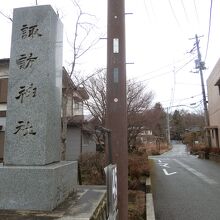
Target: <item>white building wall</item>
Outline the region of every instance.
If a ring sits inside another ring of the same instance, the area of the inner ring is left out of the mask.
[[[216,126],[219,128],[218,131],[218,137],[220,137],[220,87],[219,87],[215,85],[216,83],[220,78],[220,59],[215,66],[213,70],[207,80],[208,101],[208,108],[209,114],[210,126]],[[215,141],[215,137],[212,137],[211,135],[212,141],[212,145],[214,148],[216,144]],[[220,139],[219,142],[220,144]]]

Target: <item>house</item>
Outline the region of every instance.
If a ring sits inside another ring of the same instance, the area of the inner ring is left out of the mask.
[[[83,111],[83,101],[89,98],[84,88],[76,86],[68,74],[65,68],[63,68],[62,107],[61,115],[62,119],[62,125],[66,124],[66,129],[64,125],[61,139],[65,146],[64,155],[63,159],[70,160],[77,160],[81,153],[88,152],[96,152],[95,142],[93,138],[93,132],[92,128],[89,128],[89,121],[84,120]],[[0,158],[3,158],[4,141],[6,121],[7,101],[8,80],[9,70],[9,58],[5,59],[0,59]]]
[[[96,152],[96,145],[94,137],[94,128],[89,120],[85,119],[83,109],[83,101],[88,99],[89,97],[84,88],[78,87],[75,85],[65,69],[63,67],[63,102],[64,102],[63,106],[65,106],[62,112],[62,118],[66,117],[66,122],[67,128],[66,137],[64,137],[65,145],[65,160],[78,160],[79,156],[83,153],[89,152]],[[66,112],[63,111],[66,109]]]
[[[138,137],[137,137],[141,144],[143,144],[143,145],[148,143],[151,138],[153,135],[152,130],[148,129],[143,127],[142,130],[138,135]]]
[[[84,153],[89,153],[96,152],[96,144],[94,134],[95,136],[94,128],[90,122],[84,119],[83,120],[81,116],[74,116],[68,120],[67,137],[66,157],[65,155],[66,160],[78,160],[79,156]]]
[[[219,140],[220,136],[219,130],[220,126],[220,59],[219,59],[213,70],[207,80],[208,101],[208,106],[209,116],[210,126],[205,129],[208,129],[210,131],[211,141],[212,148],[213,147],[219,147],[220,139]]]
[[[6,121],[7,99],[8,80],[9,68],[9,59],[7,58],[5,59],[0,59],[0,158],[3,158],[3,151],[4,141],[5,129]]]

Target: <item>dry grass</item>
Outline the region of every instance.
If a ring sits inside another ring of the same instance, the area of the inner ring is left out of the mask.
[[[130,155],[129,153],[128,164],[128,188],[132,190],[135,190],[142,189],[144,184],[142,180],[143,180],[143,177],[146,177],[144,178],[145,180],[148,175],[149,177],[149,168],[147,154],[141,154],[131,153]]]
[[[103,153],[85,153],[87,154],[82,154],[80,158],[79,163],[81,178],[81,184],[86,185],[104,185],[105,183],[105,178],[104,167],[106,166],[105,157]]]
[[[146,215],[145,210],[145,192],[136,190],[129,190],[129,196],[128,213],[128,220],[144,220]]]
[[[169,150],[169,148],[166,142],[161,142],[156,144],[156,142],[154,141],[152,142],[150,142],[139,147],[139,149],[140,151],[145,152],[149,155],[159,155]]]
[[[128,213],[129,217],[128,220],[144,220],[146,215],[145,210],[146,205],[145,198],[145,187],[146,177],[149,176],[149,162],[146,153],[130,153],[129,156],[128,165],[129,180],[128,184],[129,188],[129,196],[128,194],[129,200]],[[82,183],[84,185],[98,185],[105,184],[105,177],[104,168],[106,165],[103,153],[97,153],[93,154],[83,154],[80,159],[79,163]]]

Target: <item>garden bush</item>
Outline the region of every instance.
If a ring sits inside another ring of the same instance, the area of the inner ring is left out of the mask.
[[[86,154],[82,154],[79,161],[79,167],[81,182],[84,185],[101,185],[105,184],[105,175],[104,168],[106,165],[105,157],[104,153],[84,153]]]

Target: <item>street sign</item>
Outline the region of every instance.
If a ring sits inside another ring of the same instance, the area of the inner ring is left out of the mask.
[[[117,200],[118,195],[117,186],[117,166],[111,164],[106,167],[105,168],[106,178],[107,188],[108,206],[108,220],[117,220],[118,212],[117,206],[118,198]]]

